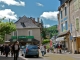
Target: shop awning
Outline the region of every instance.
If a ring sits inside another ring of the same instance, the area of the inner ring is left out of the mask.
[[[11,39],[34,39],[34,36],[11,36]]]
[[[66,31],[62,33],[61,33],[57,36],[60,37],[70,34],[70,30]]]
[[[5,41],[5,43],[11,42],[9,41]]]
[[[64,41],[64,37],[60,37],[55,40],[57,41]]]

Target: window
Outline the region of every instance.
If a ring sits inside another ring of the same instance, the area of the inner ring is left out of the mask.
[[[63,33],[63,24],[61,24],[61,29]]]
[[[13,36],[18,36],[18,31],[14,31],[13,34]]]
[[[66,20],[65,25],[66,31],[68,28],[68,24]]]
[[[62,10],[60,15],[61,17],[62,20]]]
[[[74,9],[75,11],[79,9],[79,3],[78,5],[79,1],[77,0],[75,0],[74,3]]]
[[[32,30],[28,30],[28,36],[32,36]]]
[[[67,14],[67,7],[65,7],[65,17]]]
[[[79,7],[80,9],[80,0],[78,0]]]
[[[26,27],[24,23],[25,22],[21,22],[21,25],[24,27]]]
[[[79,30],[79,18],[76,18],[76,30]]]

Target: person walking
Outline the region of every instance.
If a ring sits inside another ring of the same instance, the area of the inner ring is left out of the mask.
[[[40,48],[42,55],[43,57],[44,55],[45,49],[42,43],[40,47]]]
[[[44,46],[44,54],[46,54],[46,46]]]
[[[11,52],[11,57],[13,57],[13,53],[14,55],[13,50],[13,44],[10,46],[11,50],[10,48]]]
[[[1,45],[1,55],[4,54],[4,45]]]
[[[10,51],[10,46],[9,48],[8,44],[6,44],[4,49],[5,55],[7,58],[8,56],[8,55]]]
[[[62,53],[61,49],[62,51],[62,44],[60,42],[58,47],[59,49],[59,53],[61,54]]]
[[[19,42],[17,40],[15,43],[14,41],[13,47],[14,59],[15,60],[19,59],[18,58],[19,50],[20,50],[19,46]]]

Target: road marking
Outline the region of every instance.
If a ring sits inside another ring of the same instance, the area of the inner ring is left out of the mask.
[[[22,59],[27,60],[29,59],[22,56],[19,57],[23,58]]]

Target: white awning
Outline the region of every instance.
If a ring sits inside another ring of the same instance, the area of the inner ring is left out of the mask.
[[[57,41],[64,41],[64,37],[60,37],[55,40]]]
[[[11,42],[9,41],[4,41],[7,42]]]

